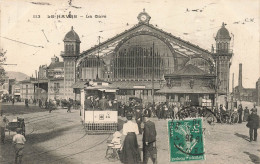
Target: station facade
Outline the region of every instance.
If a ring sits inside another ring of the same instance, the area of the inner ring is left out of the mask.
[[[167,101],[177,103],[184,103],[189,102],[195,105],[202,103],[202,99],[206,99],[209,103],[213,104],[216,95],[228,95],[229,91],[229,76],[231,63],[231,59],[233,55],[230,45],[231,38],[223,22],[223,26],[219,29],[215,38],[216,43],[214,51],[213,44],[211,52],[162,30],[149,23],[151,18],[147,12],[143,11],[138,16],[138,24],[129,29],[98,45],[80,53],[80,40],[78,35],[73,28],[65,35],[64,42],[64,49],[61,53],[64,63],[64,98],[80,99],[79,89],[85,87],[89,81],[104,81],[109,82],[110,88],[116,89],[116,100],[124,102],[128,101],[130,97],[135,97],[140,98],[145,102],[163,102]]]

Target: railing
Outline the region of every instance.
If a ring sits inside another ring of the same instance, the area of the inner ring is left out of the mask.
[[[118,124],[116,123],[86,123],[85,126],[87,133],[94,133],[92,134],[99,133],[115,133],[113,132],[117,131],[118,127]]]
[[[233,51],[234,50],[230,49],[228,50],[216,50],[216,53],[231,53],[232,55]]]

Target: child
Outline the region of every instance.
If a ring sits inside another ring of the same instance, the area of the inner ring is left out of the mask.
[[[113,147],[117,149],[117,148],[120,149],[121,147],[121,138],[119,138],[123,135],[118,131],[116,131],[113,135],[113,140],[112,138],[111,144],[115,145]]]

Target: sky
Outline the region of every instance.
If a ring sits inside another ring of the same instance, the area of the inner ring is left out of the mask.
[[[254,88],[256,82],[260,76],[260,57],[259,49],[260,45],[259,24],[259,0],[170,0],[123,0],[70,0],[2,0],[0,3],[1,7],[0,32],[0,48],[6,50],[7,64],[18,64],[15,66],[5,66],[6,71],[20,71],[30,76],[35,74],[35,70],[38,70],[39,66],[45,64],[49,65],[51,60],[54,55],[59,56],[61,61],[60,52],[64,50],[63,39],[67,32],[69,32],[72,25],[79,36],[81,41],[81,52],[86,50],[98,44],[98,36],[101,36],[101,42],[106,40],[130,28],[138,23],[137,17],[144,7],[146,11],[151,17],[150,24],[157,25],[158,28],[199,46],[210,51],[212,43],[215,47],[214,37],[224,21],[232,37],[231,44],[234,54],[231,67],[230,76],[230,86],[232,86],[232,75],[234,72],[234,84],[237,85],[238,81],[238,71],[239,63],[243,63],[243,86],[247,88]],[[78,18],[48,18],[48,16],[55,15],[66,15],[70,13]],[[99,15],[103,18],[95,18],[95,15]],[[93,17],[91,18],[86,18],[87,15]],[[192,10],[200,9],[197,12]]]

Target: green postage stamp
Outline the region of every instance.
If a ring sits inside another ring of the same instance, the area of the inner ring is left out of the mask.
[[[204,144],[202,126],[202,119],[200,118],[195,118],[197,119],[181,120],[169,120],[168,123],[169,144],[170,152],[170,162],[184,161],[199,160],[203,160],[205,159],[204,150]]]

